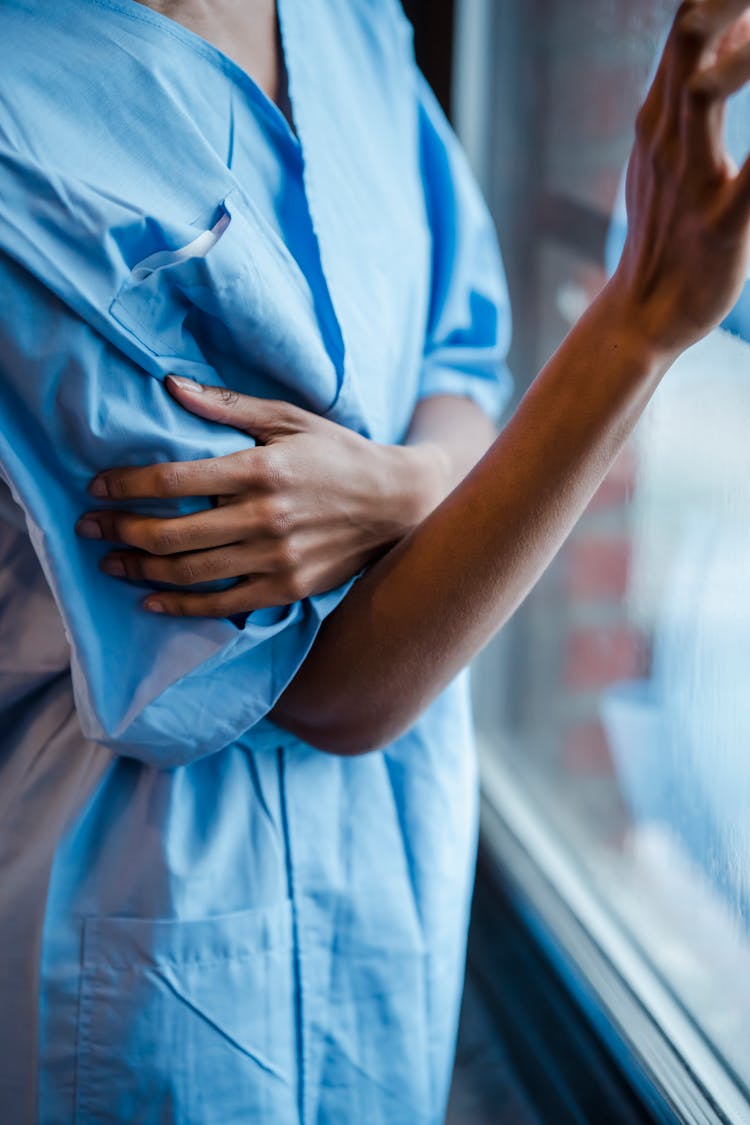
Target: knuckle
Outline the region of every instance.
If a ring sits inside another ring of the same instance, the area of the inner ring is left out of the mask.
[[[123,543],[129,546],[137,547],[141,546],[141,536],[139,533],[138,525],[126,516],[119,517],[113,516],[108,520],[106,529],[108,533],[108,537],[115,541]]]
[[[219,595],[213,595],[200,600],[199,607],[196,612],[203,616],[219,618],[228,616],[231,611],[230,607],[225,596]]]
[[[148,530],[144,536],[145,542],[145,549],[152,554],[160,556],[174,553],[178,547],[177,538],[174,532],[167,526],[158,525]]]
[[[205,574],[205,567],[192,558],[186,557],[176,561],[173,570],[173,577],[179,584],[188,585],[201,581]]]
[[[235,464],[239,466],[240,474],[252,481],[258,477],[259,472],[262,473],[263,463],[262,451],[258,446],[253,447],[251,446],[236,453],[236,460]]]
[[[156,483],[157,495],[167,497],[175,495],[178,491],[182,482],[182,473],[179,467],[175,465],[169,464],[161,467],[156,470]]]
[[[291,604],[304,598],[306,595],[305,585],[301,573],[296,572],[286,575],[280,585],[280,589],[283,600],[283,604]]]
[[[264,533],[272,539],[283,540],[290,534],[292,527],[292,515],[288,504],[279,497],[271,497],[262,503],[260,511],[260,520]]]
[[[721,97],[722,93],[721,86],[716,76],[705,72],[693,77],[686,86],[685,95],[689,105],[695,108],[701,108],[709,105]]]
[[[689,45],[703,41],[707,33],[705,6],[704,0],[683,0],[677,11],[674,22],[675,33],[679,42]]]
[[[287,460],[283,450],[272,447],[266,447],[264,460],[266,480],[267,484],[275,490],[282,490],[289,484],[289,474]]]
[[[219,396],[223,405],[230,407],[234,407],[239,403],[240,397],[238,392],[226,387],[219,388]]]
[[[136,554],[130,553],[125,553],[119,557],[126,575],[130,580],[136,580],[149,577],[148,568],[145,561]]]
[[[307,412],[295,404],[279,400],[275,404],[281,423],[288,426],[296,427],[302,424],[308,416]]]
[[[130,494],[129,478],[125,475],[116,474],[103,478],[105,479],[108,496],[112,499],[127,499]]]
[[[262,488],[271,491],[277,490],[283,482],[283,456],[279,456],[279,452],[271,446],[263,446],[252,451],[255,455],[253,461],[255,479]]]
[[[276,422],[283,423],[293,418],[293,412],[296,408],[292,404],[280,399],[271,399],[266,402],[267,409],[274,415]]]
[[[262,489],[270,489],[272,485],[272,477],[270,470],[272,459],[269,455],[269,450],[265,447],[258,446],[248,450],[244,454],[249,477]]]
[[[162,593],[160,596],[169,607],[170,612],[177,616],[212,616],[208,607],[208,599],[204,596],[196,594],[183,595],[179,594],[171,594],[167,596]]]
[[[120,522],[113,512],[104,510],[98,514],[98,522],[101,529],[103,539],[115,542],[128,542],[124,537],[124,529],[120,526]]]
[[[164,612],[171,616],[180,616],[184,615],[185,611],[182,599],[167,591],[159,591],[158,599],[164,608]]]
[[[301,564],[301,556],[295,545],[288,539],[284,539],[276,545],[274,553],[274,560],[276,570],[282,573],[290,580],[298,574]]]

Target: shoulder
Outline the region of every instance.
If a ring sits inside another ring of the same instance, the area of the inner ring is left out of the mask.
[[[326,0],[323,6],[339,27],[349,35],[355,35],[361,46],[382,63],[403,66],[413,62],[413,29],[404,12],[400,0]],[[311,0],[301,0],[307,4]]]
[[[69,124],[71,112],[94,114],[98,99],[91,88],[93,73],[90,41],[83,33],[86,18],[82,16],[81,23],[60,11],[67,6],[24,0],[3,0],[0,18],[0,71],[4,75],[0,95],[0,140],[8,148],[31,160],[38,158],[43,162],[58,149],[64,152],[65,129],[60,126]],[[91,97],[87,99],[78,92],[86,86]]]
[[[400,0],[349,0],[345,0],[348,6],[357,13],[359,17],[367,26],[380,31],[410,38],[412,31],[411,25],[407,18]]]

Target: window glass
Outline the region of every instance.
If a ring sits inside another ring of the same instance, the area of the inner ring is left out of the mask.
[[[480,740],[520,778],[544,818],[574,851],[595,890],[731,1068],[750,1086],[750,289],[725,325],[685,355],[673,368],[568,542],[523,608],[481,660],[474,677]],[[624,214],[620,190],[635,114],[676,5],[658,0],[522,0],[489,7],[491,53],[484,182],[504,247],[517,327],[511,360],[521,392],[606,280],[606,250],[613,265],[622,241]],[[731,103],[727,134],[738,162],[750,152],[750,96],[745,94]]]

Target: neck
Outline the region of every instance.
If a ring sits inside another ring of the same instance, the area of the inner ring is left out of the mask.
[[[286,78],[281,49],[275,0],[137,0],[143,5],[181,24],[219,49],[244,69],[263,91],[286,112]]]

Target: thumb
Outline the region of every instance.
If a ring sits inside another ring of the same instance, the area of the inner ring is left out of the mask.
[[[288,403],[245,395],[227,388],[206,385],[187,378],[170,375],[164,380],[171,396],[182,406],[190,412],[212,421],[233,427],[246,433],[264,444],[295,429],[291,415],[295,408]]]

